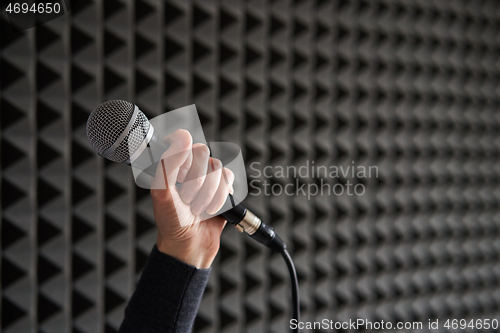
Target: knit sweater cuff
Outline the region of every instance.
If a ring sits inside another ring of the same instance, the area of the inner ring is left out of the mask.
[[[149,257],[136,290],[125,311],[125,318],[122,327],[131,326],[137,332],[188,332],[191,328],[210,274],[211,269],[198,269],[159,251],[155,245]],[[119,332],[127,332],[125,329]]]

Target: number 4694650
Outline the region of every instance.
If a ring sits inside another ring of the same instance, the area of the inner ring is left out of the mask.
[[[55,13],[61,13],[61,7],[60,3],[34,3],[31,5],[28,3],[9,3],[6,8],[6,12],[10,14],[15,13],[13,14],[28,13],[48,14]]]
[[[492,329],[497,330],[499,326],[499,323],[497,319],[479,319],[475,320],[473,319],[469,321],[462,319],[461,320],[455,319],[452,320],[448,319],[444,325],[445,328],[454,330],[461,329],[468,329],[466,328],[475,329],[485,329],[487,330]]]

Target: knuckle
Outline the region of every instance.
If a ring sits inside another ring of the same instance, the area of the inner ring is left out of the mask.
[[[190,135],[189,131],[188,131],[184,129],[177,129],[175,132],[176,135]]]
[[[202,158],[207,159],[209,156],[210,155],[210,151],[207,145],[199,143],[194,145],[193,144],[194,153],[198,156]]]
[[[186,138],[192,139],[190,132],[184,129],[177,129],[173,134],[173,135],[175,139],[179,138],[188,139]]]

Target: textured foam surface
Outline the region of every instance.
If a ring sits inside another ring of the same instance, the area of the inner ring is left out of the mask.
[[[304,320],[366,318],[373,320],[427,320],[431,318],[495,318],[500,308],[499,132],[500,14],[497,2],[480,0],[420,1],[387,0],[317,1],[222,1],[84,0],[70,14],[17,35],[4,34],[7,22],[0,18],[1,68],[1,294],[2,332],[117,332],[125,306],[156,237],[149,193],[136,187],[129,168],[99,158],[86,141],[85,126],[89,113],[104,100],[121,99],[136,103],[149,117],[196,102],[207,140],[233,142],[242,146],[247,164],[303,166],[307,160],[326,165],[378,165],[379,179],[366,179],[364,196],[285,197],[249,196],[245,203],[277,230],[288,243],[299,273]],[[288,332],[287,323],[291,313],[288,276],[282,260],[230,228],[223,232],[221,249],[195,325],[195,332]],[[277,178],[272,181],[283,185],[295,180]]]

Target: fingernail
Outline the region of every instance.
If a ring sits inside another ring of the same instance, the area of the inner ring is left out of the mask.
[[[194,199],[194,192],[190,191],[187,191],[183,193],[182,192],[181,196],[184,202],[188,204]]]
[[[231,193],[229,194],[234,195],[234,189],[231,185],[230,192]]]
[[[193,203],[192,210],[193,214],[197,215],[201,214],[204,210],[205,206],[199,203],[195,203],[194,205]]]
[[[180,182],[184,182],[186,178],[187,174],[187,170],[185,169],[181,169],[179,172],[178,177],[178,181]]]

